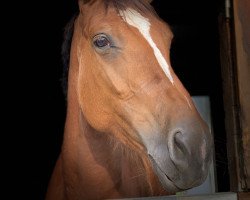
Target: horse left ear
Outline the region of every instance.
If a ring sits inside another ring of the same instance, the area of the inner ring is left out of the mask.
[[[79,3],[83,3],[84,4],[89,2],[91,0],[78,0]]]
[[[80,12],[81,13],[82,13],[84,4],[85,4],[91,1],[92,0],[78,0],[78,4]]]
[[[91,1],[92,0],[78,0],[78,4],[80,8],[81,6],[81,5],[85,4]]]
[[[89,2],[91,0],[78,0],[78,2],[80,2],[84,4]],[[145,0],[146,2],[150,3],[154,0]]]
[[[150,4],[153,0],[144,0]]]

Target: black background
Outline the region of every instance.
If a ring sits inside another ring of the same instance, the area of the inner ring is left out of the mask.
[[[7,89],[3,91],[6,103],[2,105],[7,111],[5,117],[9,123],[4,123],[8,131],[8,148],[4,148],[4,154],[7,158],[4,164],[11,172],[6,173],[7,177],[6,185],[12,189],[8,193],[10,198],[15,196],[27,199],[44,199],[48,182],[61,147],[66,107],[61,85],[62,70],[61,53],[61,46],[63,39],[63,28],[78,9],[76,0],[30,1],[17,2],[10,6],[10,15],[5,16],[9,22],[2,26],[10,39],[6,48],[8,65],[4,65],[7,72],[1,74]],[[173,68],[191,95],[207,95],[211,98],[212,117],[215,137],[216,163],[218,192],[229,191],[229,185],[227,163],[226,140],[224,125],[224,115],[222,97],[220,62],[219,57],[218,16],[223,10],[222,1],[216,0],[204,1],[196,0],[192,1],[172,0],[154,0],[153,5],[160,17],[170,24],[175,35],[171,51],[171,60]]]

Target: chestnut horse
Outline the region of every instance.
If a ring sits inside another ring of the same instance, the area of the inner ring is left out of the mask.
[[[129,197],[137,197],[159,195],[168,195],[180,190],[185,190],[201,184],[207,176],[211,155],[212,139],[207,126],[198,113],[190,97],[171,67],[169,57],[171,41],[173,35],[168,25],[158,18],[147,0],[79,0],[79,13],[74,22],[73,38],[71,43],[67,97],[67,113],[62,150],[54,170],[47,192],[47,200],[80,199],[99,199]]]

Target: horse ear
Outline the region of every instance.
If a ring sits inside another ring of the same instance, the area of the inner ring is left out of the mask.
[[[78,0],[78,2],[80,2],[84,4],[89,2],[91,0]]]
[[[78,0],[78,4],[81,5],[81,4],[85,4],[91,1],[92,0]]]
[[[78,0],[78,4],[80,12],[84,11],[83,10],[84,4],[88,3],[90,0]]]
[[[78,0],[84,3],[87,3],[91,0]],[[150,3],[154,0],[145,0],[146,2]]]
[[[89,2],[91,0],[78,0],[79,2],[80,4],[80,2],[84,4]],[[154,0],[145,0],[146,2],[150,3]]]

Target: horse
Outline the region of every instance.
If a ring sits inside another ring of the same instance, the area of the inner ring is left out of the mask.
[[[67,111],[62,148],[54,169],[47,191],[46,200],[104,199],[168,195],[200,185],[206,178],[211,160],[212,137],[206,124],[197,111],[188,92],[176,75],[170,64],[170,48],[173,34],[169,25],[159,18],[149,2],[145,0],[78,0],[79,12],[73,21],[71,30],[73,34],[70,47],[67,92]]]

